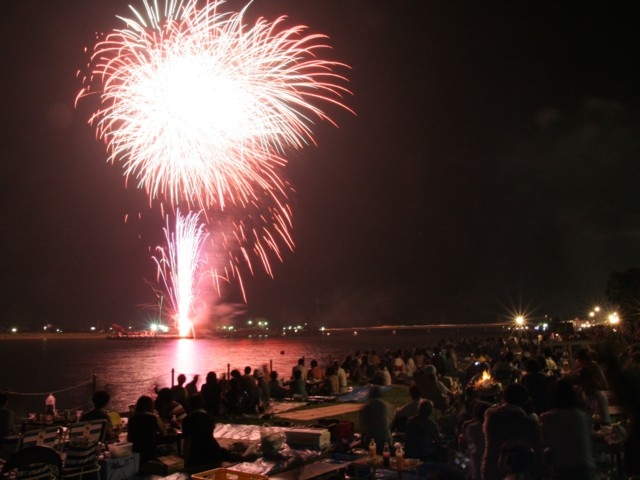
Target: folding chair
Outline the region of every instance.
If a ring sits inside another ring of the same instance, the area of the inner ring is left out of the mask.
[[[107,420],[92,420],[90,421],[81,422],[69,425],[67,431],[67,436],[66,440],[69,442],[83,439],[90,442],[101,443],[104,441],[104,437],[106,433],[107,424]]]
[[[3,479],[32,480],[44,479],[49,480],[61,480],[63,470],[61,456],[57,451],[50,447],[37,445],[23,448],[19,450],[11,456],[3,466],[0,475]]]
[[[44,446],[59,450],[61,447],[61,434],[60,427],[56,425],[39,427],[25,430],[21,437],[18,449],[20,450],[28,447],[37,446]]]
[[[64,453],[63,474],[64,478],[78,477],[82,478],[84,475],[100,471],[100,467],[99,463],[100,445],[104,440],[107,426],[107,420],[91,420],[70,425],[67,429],[63,455]]]

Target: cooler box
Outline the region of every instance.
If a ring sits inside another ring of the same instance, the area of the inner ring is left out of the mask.
[[[145,463],[141,468],[141,472],[162,476],[166,476],[184,469],[184,460],[182,457],[175,455],[169,455],[167,456],[163,456]]]
[[[329,447],[331,443],[331,436],[328,429],[320,428],[309,428],[305,429],[299,428],[285,429],[286,443],[293,448],[298,447],[313,449],[323,449]]]
[[[267,480],[268,476],[257,474],[252,474],[234,471],[230,469],[223,468],[219,468],[190,475],[192,480]]]
[[[117,458],[105,459],[100,462],[100,480],[127,480],[133,478],[137,473],[139,469],[139,463],[140,459],[139,454],[135,453],[128,456]]]

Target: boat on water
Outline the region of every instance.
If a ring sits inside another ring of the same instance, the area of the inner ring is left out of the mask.
[[[155,340],[172,340],[184,338],[194,338],[193,335],[186,336],[182,336],[176,331],[172,329],[158,329],[156,328],[148,330],[134,331],[126,329],[120,325],[116,324],[112,324],[110,331],[106,338],[109,340],[142,340],[146,341]]]

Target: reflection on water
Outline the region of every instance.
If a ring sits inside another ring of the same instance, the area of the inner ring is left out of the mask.
[[[0,346],[0,363],[3,367],[0,376],[0,389],[10,391],[10,405],[18,414],[25,415],[27,411],[38,412],[44,410],[44,400],[50,391],[56,392],[58,409],[89,408],[94,376],[97,388],[107,388],[112,394],[111,408],[122,412],[141,395],[153,393],[154,385],[170,387],[172,371],[185,374],[188,382],[196,374],[200,375],[199,388],[209,371],[215,371],[219,376],[234,368],[270,366],[287,379],[298,358],[317,359],[321,365],[326,365],[358,350],[408,348],[437,340],[433,333],[408,334],[367,336],[312,336],[299,338],[283,337],[272,337],[264,339],[131,340],[33,340],[1,341]]]

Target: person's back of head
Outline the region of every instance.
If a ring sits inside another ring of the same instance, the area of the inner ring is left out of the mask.
[[[576,354],[576,359],[582,362],[586,362],[590,360],[591,360],[591,356],[588,350],[586,349],[580,349]]]
[[[186,376],[183,374],[179,374],[177,378],[177,382],[179,386],[182,386],[186,381]]]
[[[429,417],[432,415],[434,409],[434,405],[432,401],[428,399],[424,399],[420,404],[419,411],[419,416],[424,418]]]
[[[135,408],[135,413],[142,413],[153,412],[153,402],[152,398],[146,395],[142,395],[144,396],[139,397],[136,403]]]
[[[206,379],[206,383],[213,383],[217,382],[217,376],[215,372],[211,371],[207,373]]]
[[[576,408],[579,404],[579,398],[572,384],[566,380],[560,379],[551,387],[550,404],[552,408],[564,409],[569,408]]]
[[[542,369],[542,368],[539,362],[535,359],[529,359],[526,363],[526,372],[529,373],[539,373]]]
[[[230,377],[235,378],[239,378],[241,375],[240,371],[236,369],[232,369],[230,373]]]
[[[110,400],[110,394],[106,391],[102,390],[98,390],[93,394],[92,399],[93,406],[97,409],[103,409],[107,405]]]
[[[412,384],[409,388],[409,394],[412,400],[416,400],[420,399],[421,395],[421,391],[417,384]]]
[[[380,398],[382,395],[380,388],[376,386],[375,386],[371,388],[368,395],[369,398],[372,399]]]
[[[517,406],[522,408],[526,407],[530,399],[530,395],[527,389],[522,385],[518,383],[510,383],[505,389],[503,393],[503,398],[506,403]]]
[[[200,394],[194,394],[189,397],[188,400],[189,411],[192,412],[196,410],[200,410],[204,409],[205,404],[205,400],[203,396]]]
[[[244,374],[246,375],[250,375],[252,371],[252,368],[249,366],[245,366],[244,370]]]
[[[297,365],[304,366],[305,362],[305,361],[304,357],[298,359]]]
[[[158,392],[158,398],[161,402],[166,403],[170,403],[173,399],[173,394],[170,388],[163,387],[165,388],[161,388]]]

